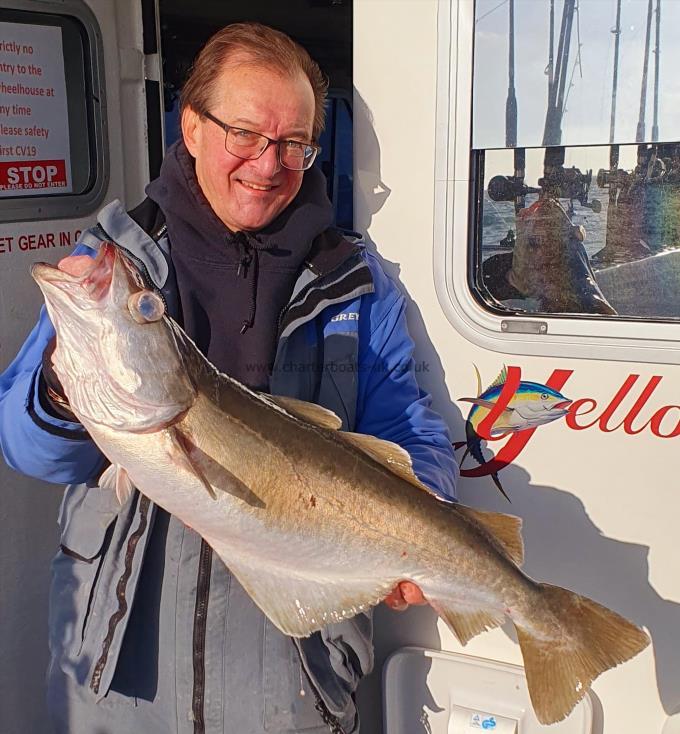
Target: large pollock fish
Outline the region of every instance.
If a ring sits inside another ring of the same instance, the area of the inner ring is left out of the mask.
[[[562,588],[533,581],[520,570],[523,553],[519,519],[506,515],[475,510],[438,499],[413,474],[408,456],[400,447],[374,438],[339,431],[340,419],[323,408],[296,400],[257,394],[215,369],[167,315],[160,296],[146,288],[140,274],[117,248],[107,243],[79,275],[39,262],[31,271],[41,289],[59,341],[52,360],[74,412],[112,464],[100,480],[124,499],[134,487],[202,535],[273,623],[286,635],[303,636],[378,604],[401,579],[413,581],[462,643],[510,618],[518,633],[532,704],[541,723],[552,723],[565,718],[600,673],[634,656],[650,642],[645,632],[597,603]]]

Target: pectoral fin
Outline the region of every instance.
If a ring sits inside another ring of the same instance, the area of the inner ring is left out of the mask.
[[[174,462],[186,471],[188,471],[194,475],[199,479],[213,499],[217,499],[217,496],[211,484],[204,474],[202,470],[192,458],[190,451],[187,447],[185,439],[182,433],[176,427],[171,427],[166,430],[166,435],[170,443],[170,454]]]
[[[124,468],[117,464],[111,464],[102,474],[99,480],[99,486],[103,489],[107,489],[111,491],[115,491],[117,498],[121,506],[125,504],[134,490],[134,486],[131,481],[127,472]]]
[[[192,473],[199,479],[213,499],[217,499],[216,490],[230,494],[252,506],[260,508],[265,507],[264,503],[240,480],[197,446],[188,435],[174,426],[166,430],[172,445],[171,451],[173,459],[181,466]]]

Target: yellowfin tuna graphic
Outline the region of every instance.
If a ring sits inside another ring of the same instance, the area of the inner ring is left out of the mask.
[[[565,416],[572,401],[550,387],[536,382],[520,381],[518,387],[510,398],[507,404],[488,431],[488,436],[493,437],[537,427]],[[486,390],[482,391],[481,378],[478,369],[474,365],[478,386],[478,396],[474,398],[465,397],[458,399],[473,404],[466,421],[466,448],[460,463],[461,467],[468,453],[481,465],[485,462],[481,447],[480,425],[497,405],[507,379],[507,368],[504,366],[499,375]],[[494,472],[491,476],[499,491],[510,501],[500,482],[498,475]]]

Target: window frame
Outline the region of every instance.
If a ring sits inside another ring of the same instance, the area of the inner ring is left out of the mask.
[[[472,292],[475,233],[470,225],[475,215],[474,197],[475,193],[472,147],[472,87],[474,32],[474,3],[457,0],[440,0],[438,18],[436,130],[435,135],[434,277],[438,300],[449,322],[465,339],[482,348],[506,354],[644,362],[659,364],[680,364],[680,322],[658,321],[643,318],[609,317],[594,315],[500,314],[482,306],[480,297]]]
[[[28,12],[37,15],[52,15],[69,17],[81,24],[87,39],[87,47],[83,48],[85,59],[84,71],[90,87],[87,91],[86,102],[90,126],[92,158],[91,168],[94,178],[91,186],[84,193],[62,193],[42,196],[37,195],[0,198],[0,223],[37,221],[83,217],[95,211],[103,201],[108,187],[110,172],[107,127],[107,115],[102,34],[96,17],[83,0],[42,0],[37,8],[34,0],[11,0],[11,4],[3,6],[0,10]]]

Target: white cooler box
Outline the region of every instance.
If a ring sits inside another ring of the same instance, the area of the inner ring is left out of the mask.
[[[588,693],[565,720],[549,727],[541,726],[533,712],[522,667],[459,654],[406,647],[395,652],[386,661],[383,672],[384,702],[384,734],[535,734],[548,731],[552,734],[592,734],[593,707]]]

